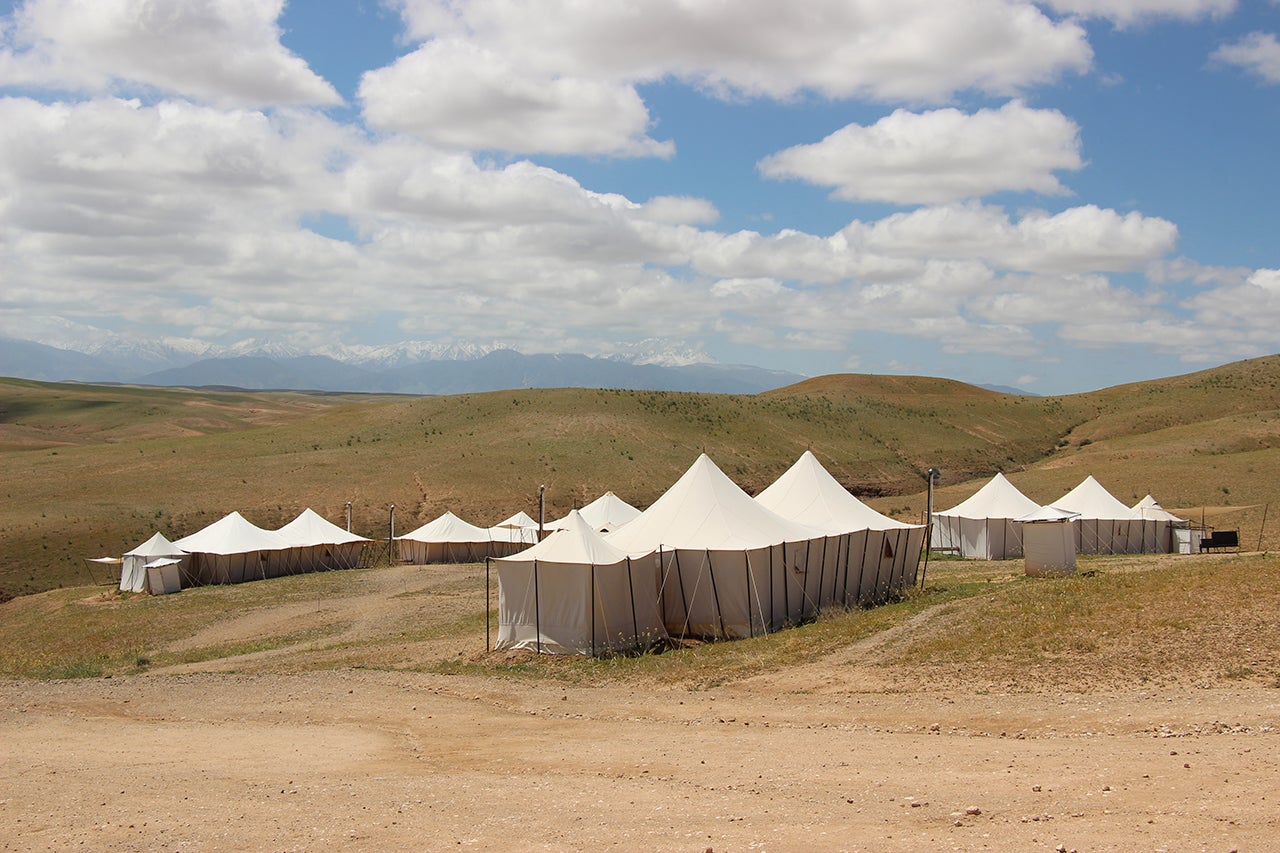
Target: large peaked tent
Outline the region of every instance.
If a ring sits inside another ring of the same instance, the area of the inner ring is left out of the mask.
[[[183,585],[239,583],[245,581],[280,576],[286,572],[285,553],[290,546],[277,533],[260,528],[245,519],[237,512],[233,512],[193,534],[175,541],[173,545],[191,555],[190,563],[183,575]]]
[[[1142,522],[1142,551],[1148,553],[1178,552],[1180,545],[1176,531],[1184,531],[1181,535],[1185,541],[1183,545],[1189,554],[1191,547],[1190,534],[1186,532],[1190,527],[1189,522],[1165,510],[1149,493],[1132,508],[1135,514]]]
[[[640,511],[616,496],[611,490],[576,511],[592,528],[602,533],[612,532],[640,515]],[[557,530],[567,522],[568,516],[546,524],[546,530]]]
[[[756,502],[720,471],[705,453],[674,484],[638,517],[606,537],[610,543],[629,553],[657,551],[662,562],[662,608],[666,628],[671,634],[719,638],[744,637],[776,630],[819,609],[807,576],[821,572],[821,550],[827,537],[822,531],[787,520]]]
[[[1020,527],[1014,521],[1037,510],[1040,506],[1024,495],[1001,473],[997,473],[980,489],[968,499],[947,510],[935,512],[932,518],[931,547],[938,550],[952,550],[964,557],[983,559],[1007,559],[1023,557]]]
[[[905,524],[875,511],[845,489],[822,465],[811,451],[806,450],[789,469],[755,498],[757,502],[781,516],[839,537],[824,563],[819,601],[823,605],[837,601],[847,604],[853,601],[865,603],[882,601],[915,582],[924,536],[924,526]]]
[[[304,572],[334,569],[346,569],[358,567],[361,563],[365,547],[371,540],[348,531],[328,521],[308,507],[292,521],[275,531],[290,546],[286,557],[288,570],[292,572]]]
[[[1058,500],[1052,502],[1053,506],[1065,511],[1077,513],[1079,517],[1074,523],[1078,554],[1123,554],[1142,553],[1144,549],[1143,522],[1140,515],[1114,497],[1090,474],[1080,484]],[[1167,538],[1161,550],[1165,552],[1169,550]],[[1153,550],[1160,544],[1154,543]]]
[[[499,590],[499,629],[495,649],[517,648],[562,654],[596,654],[649,646],[667,637],[658,604],[660,577],[656,558],[650,553],[634,557],[608,543],[577,511],[572,511],[558,530],[518,555],[496,559]]]
[[[131,592],[142,592],[147,590],[147,564],[155,560],[165,558],[176,559],[185,563],[189,561],[188,555],[158,532],[145,542],[124,554],[121,562],[122,568],[119,590]]]
[[[439,517],[396,539],[397,551],[400,560],[416,564],[481,562],[494,555],[491,531],[466,522],[449,510]]]

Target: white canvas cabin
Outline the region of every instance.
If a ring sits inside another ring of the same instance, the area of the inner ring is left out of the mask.
[[[1142,553],[1144,549],[1143,522],[1134,510],[1122,503],[1107,491],[1091,474],[1076,487],[1051,504],[1061,510],[1077,513],[1079,517],[1073,523],[1078,554],[1125,554]]]
[[[284,553],[290,547],[274,532],[257,527],[235,511],[194,534],[175,541],[173,545],[190,555],[190,563],[182,575],[183,586],[235,583],[284,575],[286,567]]]
[[[290,547],[286,555],[286,570],[293,573],[355,568],[361,565],[365,547],[371,540],[348,531],[325,519],[308,507],[292,521],[275,531]]]
[[[1036,577],[1060,576],[1074,573],[1076,565],[1076,546],[1073,522],[1077,515],[1052,506],[1045,506],[1016,520],[1021,527],[1021,539],[1023,544],[1026,575]]]
[[[968,499],[947,510],[936,512],[932,516],[931,549],[943,551],[951,551],[967,558],[995,560],[1023,557],[1020,527],[1014,521],[1040,508],[1038,504],[1025,496],[1001,473],[997,473],[981,489]]]
[[[787,519],[821,530],[830,535],[820,577],[819,606],[837,602],[843,605],[880,603],[916,581],[924,534],[924,526],[906,524],[875,511],[845,489],[825,468],[811,451],[806,450],[788,470],[755,498],[758,503]]]
[[[414,564],[483,562],[487,557],[494,556],[491,531],[469,523],[447,510],[443,515],[396,539],[397,553],[401,561]]]
[[[658,604],[660,580],[657,559],[650,553],[634,557],[606,542],[576,510],[567,517],[560,529],[520,554],[495,560],[499,591],[499,627],[495,649],[526,649],[542,653],[590,655],[648,647],[667,637]]]
[[[186,553],[171,542],[162,534],[158,532],[143,543],[123,555],[121,562],[122,569],[119,590],[130,592],[147,592],[147,564],[159,559],[175,559],[180,561],[180,565],[190,562]]]
[[[576,511],[592,528],[601,533],[613,532],[640,515],[639,510],[616,496],[611,490]],[[568,521],[567,517],[550,522],[545,526],[546,530],[559,529]]]
[[[820,573],[822,548],[827,537],[824,532],[787,520],[756,502],[719,470],[706,454],[702,454],[677,482],[635,519],[605,539],[628,553],[656,551],[660,557],[662,574],[661,603],[665,626],[672,635],[717,638],[739,638],[762,634],[816,613],[818,602],[809,591],[817,589],[807,576]]]

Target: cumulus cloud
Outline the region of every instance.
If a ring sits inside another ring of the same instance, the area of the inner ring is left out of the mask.
[[[817,143],[792,147],[762,160],[759,167],[764,175],[776,178],[797,178],[819,185],[836,187],[832,195],[840,199],[885,201],[902,204],[938,204],[983,196],[1005,190],[1059,194],[1067,192],[1052,172],[1081,167],[1079,132],[1077,125],[1056,110],[1032,109],[1015,100],[996,110],[982,110],[969,115],[952,108],[920,113],[899,110],[869,126],[850,124]]]
[[[843,232],[848,241],[891,256],[905,255],[981,259],[1003,269],[1028,272],[1059,273],[1132,270],[1173,250],[1178,230],[1172,222],[1134,212],[1124,214],[1090,205],[1071,208],[1056,214],[1029,212],[1015,223],[1002,208],[972,204],[921,209],[891,216],[874,223],[853,222]]]
[[[1211,55],[1212,60],[1225,64],[1239,67],[1258,76],[1266,83],[1280,83],[1280,45],[1274,33],[1253,32],[1236,42],[1219,47]]]
[[[595,78],[538,74],[514,65],[507,57],[471,43],[449,39],[430,42],[387,67],[365,73],[359,91],[366,119],[375,127],[411,133],[435,145],[465,150],[492,149],[521,153],[584,154],[670,157],[675,146],[645,136],[651,121],[646,107],[633,86]]]
[[[1205,17],[1222,17],[1234,11],[1238,0],[1048,0],[1048,6],[1061,13],[1108,19],[1121,26],[1156,18],[1174,18],[1188,20],[1195,20]]]
[[[1031,3],[1014,0],[972,0],[962,3],[938,3],[927,0],[809,0],[802,9],[768,0],[746,0],[730,4],[712,0],[659,0],[634,4],[541,0],[516,4],[501,0],[398,0],[411,37],[422,40],[460,38],[509,57],[517,67],[546,74],[634,81],[677,78],[725,95],[785,98],[810,90],[829,97],[935,101],[967,88],[1005,94],[1088,67],[1093,57],[1083,29],[1071,21],[1052,21]]]
[[[335,89],[280,43],[278,20],[285,0],[199,0],[177,3],[160,0],[27,0],[0,31],[0,84],[91,93],[128,91],[142,88],[227,106],[334,104],[342,102]]]

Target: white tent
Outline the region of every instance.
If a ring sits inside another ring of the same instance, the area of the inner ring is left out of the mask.
[[[1190,522],[1165,510],[1149,493],[1132,508],[1137,516],[1143,521],[1142,534],[1142,551],[1148,553],[1164,553],[1168,552],[1191,553],[1193,549],[1198,551],[1198,539],[1194,544],[1191,540]]]
[[[145,542],[123,555],[121,578],[119,587],[120,591],[142,592],[147,590],[147,578],[146,565],[156,559],[165,558],[178,559],[185,562],[189,560],[187,554],[171,542],[162,534],[157,532]]]
[[[651,552],[634,558],[605,541],[577,511],[572,511],[560,529],[518,555],[496,559],[499,590],[499,628],[495,649],[518,648],[558,654],[591,654],[645,647],[667,637],[658,604],[660,578],[657,560]]]
[[[640,511],[616,496],[611,490],[576,511],[592,528],[602,533],[612,532],[640,515]],[[569,521],[567,517],[549,523],[545,526],[547,530],[559,529]]]
[[[520,511],[488,529],[491,541],[496,544],[492,552],[494,556],[502,556],[516,553],[539,541],[539,524],[524,511]]]
[[[287,569],[284,555],[290,546],[277,533],[257,527],[235,511],[197,532],[171,543],[191,555],[190,565],[183,574],[184,586],[195,584],[234,583],[283,575]]]
[[[466,522],[450,511],[446,511],[443,515],[396,539],[399,560],[416,564],[481,562],[494,555],[491,531]]]
[[[809,572],[820,573],[825,532],[786,520],[749,497],[703,453],[676,483],[638,517],[605,538],[612,544],[629,553],[657,551],[662,562],[662,606],[665,625],[671,634],[710,637],[745,637],[774,630],[817,611],[817,601],[807,593],[814,586],[807,580]]]
[[[1074,573],[1076,564],[1075,536],[1072,521],[1078,517],[1076,513],[1064,511],[1054,506],[1045,506],[1016,520],[1020,525],[1025,558],[1025,575],[1039,577],[1067,575]]]
[[[1076,487],[1051,504],[1059,509],[1077,513],[1079,517],[1073,524],[1075,529],[1077,554],[1130,554],[1144,552],[1143,522],[1140,515],[1110,494],[1091,474]],[[1166,552],[1170,549],[1166,540],[1162,550]]]
[[[825,469],[811,451],[806,450],[788,470],[755,498],[757,502],[783,517],[842,538],[824,561],[820,586],[820,603],[880,602],[915,582],[923,543],[924,526],[908,525],[877,512],[849,492]]]
[[[289,571],[304,572],[334,569],[346,569],[358,567],[361,563],[365,547],[371,540],[348,531],[326,520],[308,507],[292,521],[275,531],[289,546],[287,558]]]
[[[508,518],[494,525],[495,528],[531,528],[535,530],[539,527],[538,522],[523,511],[519,511]]]
[[[950,509],[933,513],[932,521],[931,548],[938,550],[951,550],[965,557],[983,559],[1008,559],[1022,557],[1023,549],[1020,537],[1021,530],[1013,521],[1039,509],[1039,505],[1024,495],[1001,473],[997,473],[971,497]]]

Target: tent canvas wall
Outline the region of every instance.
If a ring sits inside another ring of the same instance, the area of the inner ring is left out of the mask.
[[[191,555],[189,565],[183,573],[183,585],[235,583],[284,575],[286,568],[284,553],[290,547],[274,532],[257,527],[234,511],[221,519],[191,535],[175,541],[173,545]]]
[[[563,527],[518,555],[496,559],[499,593],[499,628],[495,649],[519,648],[549,653],[598,655],[604,652],[647,647],[667,637],[658,604],[660,579],[657,561],[652,553],[633,556],[606,542],[575,510],[564,521]]]
[[[931,549],[951,551],[968,558],[997,560],[1023,557],[1021,529],[1013,520],[1039,509],[1039,505],[1024,495],[1001,473],[997,473],[981,489],[968,499],[947,510],[936,512],[932,516]]]
[[[121,562],[122,568],[119,590],[131,592],[142,592],[147,590],[147,579],[146,564],[161,558],[177,559],[186,564],[190,560],[186,553],[171,542],[161,533],[157,532],[145,542],[124,554]]]
[[[924,526],[906,524],[875,511],[845,489],[822,465],[811,451],[806,450],[788,470],[755,498],[757,502],[781,516],[837,537],[863,533],[856,541],[845,541],[836,548],[844,554],[835,558],[828,587],[825,576],[819,600],[822,605],[832,602],[880,603],[916,581],[924,534]],[[870,576],[875,578],[868,586],[864,581]]]
[[[809,573],[820,574],[824,532],[782,518],[753,500],[717,468],[703,453],[678,481],[639,516],[605,539],[626,552],[658,551],[662,564],[662,603],[664,622],[669,633],[683,636],[722,637],[747,637],[778,629],[818,610]]]

